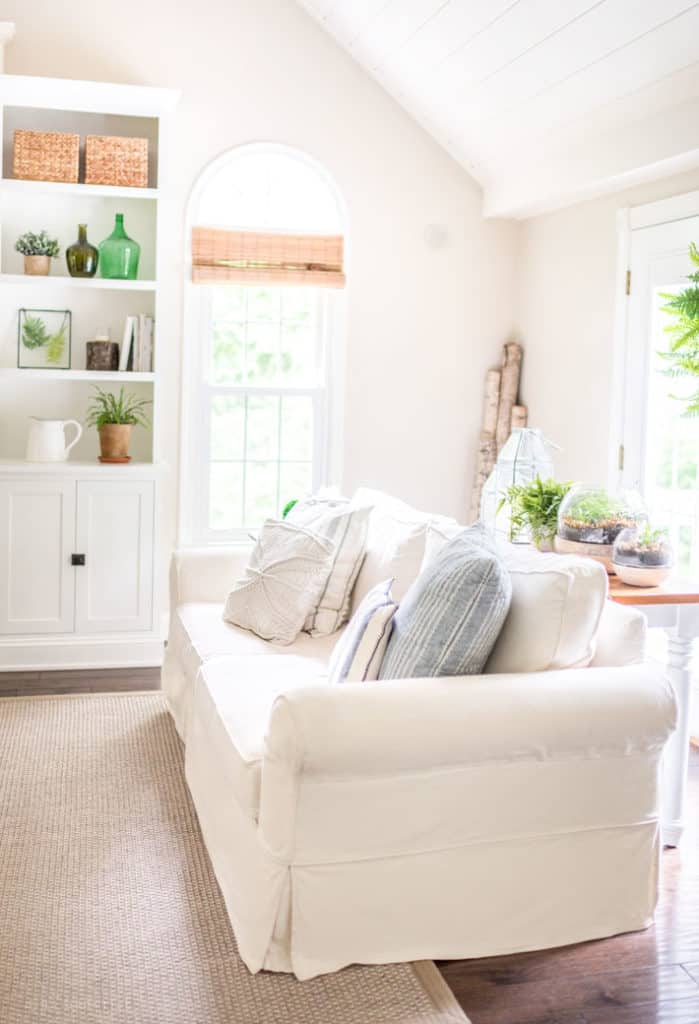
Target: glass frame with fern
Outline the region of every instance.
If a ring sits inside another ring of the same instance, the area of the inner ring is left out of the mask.
[[[19,308],[18,313],[17,354],[17,366],[21,369],[42,369],[69,370],[71,366],[71,349],[72,315],[70,310]]]

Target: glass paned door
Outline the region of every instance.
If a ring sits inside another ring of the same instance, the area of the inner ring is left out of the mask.
[[[669,349],[670,339],[666,330],[671,318],[662,308],[667,302],[665,295],[675,293],[688,286],[687,275],[695,269],[688,255],[690,242],[699,242],[699,216],[634,231],[631,242],[631,290],[625,358],[623,428],[624,458],[622,485],[641,491],[646,501],[654,523],[669,527],[676,555],[676,576],[699,578],[699,417],[687,417],[685,397],[699,390],[699,378],[683,377],[673,378],[664,373],[669,365],[661,354]]]

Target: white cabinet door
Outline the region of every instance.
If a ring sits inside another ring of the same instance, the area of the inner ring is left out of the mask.
[[[72,632],[74,627],[74,570],[71,565],[75,520],[75,481],[16,479],[0,481],[0,634],[39,634]]]
[[[154,483],[150,481],[86,481],[77,483],[76,553],[85,555],[85,564],[76,568],[76,631],[80,633],[104,633],[151,630],[153,623],[153,555]]]

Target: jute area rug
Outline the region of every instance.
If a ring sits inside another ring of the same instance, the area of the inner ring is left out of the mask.
[[[184,779],[182,747],[159,694],[8,698],[0,700],[0,1021],[4,1024],[322,1024],[462,1024],[466,1019],[432,963],[351,968],[300,984],[291,975],[250,974],[240,959]]]

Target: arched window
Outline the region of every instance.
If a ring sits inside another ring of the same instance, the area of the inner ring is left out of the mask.
[[[190,201],[187,237],[191,251],[185,308],[183,414],[186,464],[182,492],[183,532],[185,541],[200,543],[227,541],[247,534],[266,518],[280,515],[286,503],[336,479],[339,469],[339,378],[342,360],[342,246],[345,230],[342,202],[325,171],[305,155],[280,146],[257,144],[239,147],[215,161],[201,175]]]

